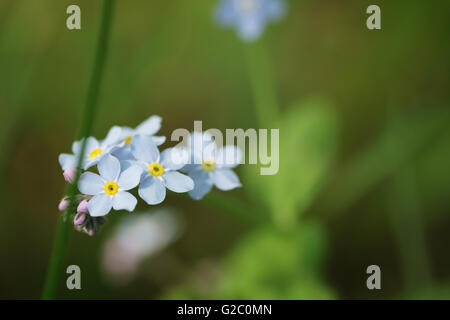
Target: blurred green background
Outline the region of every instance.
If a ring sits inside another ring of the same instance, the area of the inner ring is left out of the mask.
[[[244,187],[227,193],[216,190],[202,202],[171,193],[162,205],[178,212],[185,230],[170,246],[142,260],[132,278],[120,285],[107,276],[101,261],[106,242],[127,213],[110,213],[102,231],[93,238],[72,231],[66,264],[78,264],[82,271],[82,290],[68,291],[62,281],[59,298],[104,299],[211,298],[330,299],[450,298],[450,98],[449,94],[450,54],[450,1],[375,1],[381,8],[382,30],[369,31],[366,27],[366,9],[373,1],[288,1],[290,11],[282,21],[269,25],[262,40],[249,48],[265,47],[280,108],[280,119],[269,126],[280,129],[280,170],[277,176],[258,176],[255,166],[240,166],[237,170]],[[0,5],[0,211],[0,298],[40,298],[57,219],[57,205],[66,188],[56,156],[69,151],[81,119],[100,20],[101,1],[81,0],[1,0]],[[258,128],[255,100],[252,93],[246,45],[239,40],[233,30],[219,28],[212,19],[212,10],[219,1],[117,1],[107,64],[93,135],[101,139],[112,125],[135,126],[153,113],[164,117],[161,133],[167,136],[176,128],[193,129],[193,120],[203,120],[204,128]],[[68,31],[65,25],[66,7],[77,3],[82,9],[82,31]],[[382,267],[381,290],[366,289],[366,268],[373,263]],[[141,203],[139,210],[149,209]]]

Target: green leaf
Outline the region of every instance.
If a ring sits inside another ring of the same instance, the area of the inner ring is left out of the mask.
[[[326,248],[325,233],[318,225],[307,225],[287,233],[264,228],[255,231],[242,240],[227,260],[219,295],[223,298],[244,299],[318,299],[333,298],[335,294],[321,282],[323,260]]]
[[[246,181],[249,191],[258,202],[262,201],[271,212],[275,221],[281,226],[293,226],[298,218],[310,205],[321,189],[326,175],[334,156],[337,144],[337,119],[334,111],[325,100],[315,99],[296,104],[283,115],[279,123],[274,125],[274,128],[279,128],[279,170],[277,174],[262,176],[258,166],[247,166],[246,172]],[[271,154],[274,146],[271,146]]]

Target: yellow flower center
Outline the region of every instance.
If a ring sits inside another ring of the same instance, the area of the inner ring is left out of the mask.
[[[109,195],[115,195],[117,193],[119,188],[117,183],[113,181],[108,181],[104,186],[105,193]]]
[[[124,139],[124,140],[126,144],[126,145],[130,145],[132,140],[132,136],[128,136],[128,137]]]
[[[102,149],[101,148],[97,148],[95,149],[89,154],[89,158],[94,158],[100,155],[102,151]]]
[[[216,165],[215,165],[214,161],[213,161],[209,159],[202,161],[202,166],[203,170],[204,170],[208,172],[212,171],[214,170]]]
[[[164,169],[160,164],[156,163],[153,163],[149,165],[148,170],[153,176],[160,176],[164,173]]]

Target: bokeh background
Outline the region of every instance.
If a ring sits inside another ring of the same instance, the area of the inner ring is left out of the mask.
[[[176,128],[193,129],[193,120],[203,120],[204,128],[258,128],[257,109],[251,88],[248,48],[253,46],[266,51],[281,112],[280,119],[269,127],[280,128],[280,173],[275,176],[258,176],[255,166],[240,166],[237,170],[244,187],[227,193],[216,190],[202,202],[171,193],[161,206],[149,208],[141,203],[135,214],[111,212],[101,232],[94,237],[72,231],[66,263],[82,267],[82,290],[68,291],[63,280],[58,298],[107,299],[211,298],[328,299],[450,298],[450,116],[449,107],[450,41],[450,3],[446,1],[306,1],[288,1],[288,14],[282,21],[269,25],[261,41],[251,45],[243,43],[233,30],[218,27],[211,14],[218,1],[118,1],[116,7],[106,70],[93,135],[101,139],[112,125],[134,126],[154,113],[164,117],[161,133],[167,136]],[[84,0],[1,0],[0,5],[0,219],[0,298],[40,298],[57,219],[57,205],[66,188],[56,156],[69,151],[81,119],[100,20],[101,2]],[[66,7],[77,3],[82,9],[82,31],[68,31],[65,25]],[[366,9],[371,3],[381,6],[382,30],[372,32],[366,28]],[[366,267],[372,264],[382,267],[382,290],[366,289]],[[131,263],[127,251],[141,244]],[[113,239],[128,234],[120,247]],[[133,226],[150,225],[149,229],[128,229]]]

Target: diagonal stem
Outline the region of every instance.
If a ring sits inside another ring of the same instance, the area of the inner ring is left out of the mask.
[[[253,43],[248,43],[244,45],[250,81],[255,107],[255,111],[259,126],[264,127],[270,127],[271,124],[275,123],[279,115],[279,108],[277,100],[274,77],[270,63],[266,46],[262,39]]]
[[[54,299],[57,293],[57,289],[63,273],[63,265],[67,250],[70,222],[67,218],[69,212],[73,212],[76,205],[75,199],[77,191],[77,183],[81,174],[81,169],[82,155],[84,155],[86,144],[86,139],[83,139],[77,165],[77,172],[73,183],[68,186],[66,194],[70,202],[66,212],[58,218],[57,228],[55,236],[43,291],[42,295],[42,299]],[[115,0],[103,0],[102,17],[95,56],[86,100],[85,109],[83,115],[78,138],[81,139],[89,136],[91,132],[95,116],[98,98],[102,80],[105,63],[107,55],[110,31],[112,17]]]

